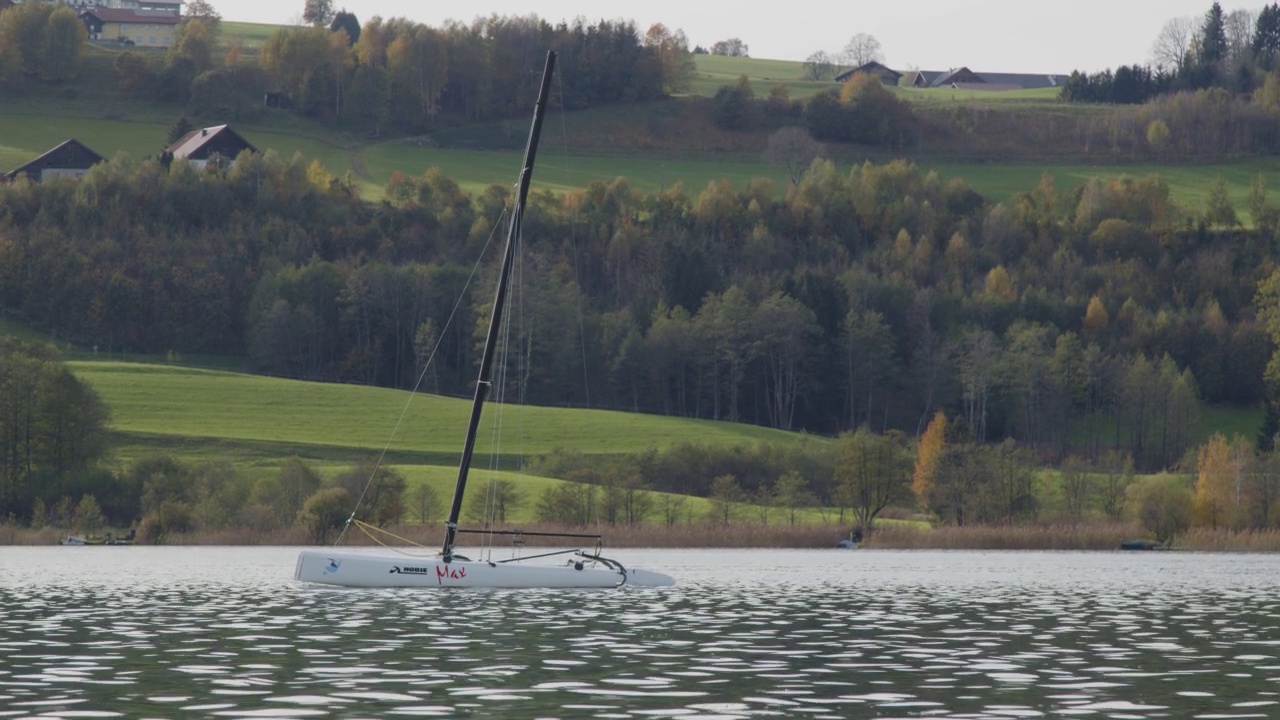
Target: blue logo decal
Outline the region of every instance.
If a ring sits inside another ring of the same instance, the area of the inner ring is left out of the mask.
[[[338,572],[340,567],[341,561],[329,557],[329,562],[322,573],[325,575]]]

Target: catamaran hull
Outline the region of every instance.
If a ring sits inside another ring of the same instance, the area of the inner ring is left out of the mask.
[[[604,566],[587,564],[546,565],[511,563],[494,563],[456,559],[447,563],[439,558],[424,558],[388,553],[319,549],[300,551],[294,577],[301,581],[352,587],[406,587],[430,589],[459,588],[610,588],[625,585],[665,586],[674,584],[674,580],[664,574],[648,571],[621,571]]]

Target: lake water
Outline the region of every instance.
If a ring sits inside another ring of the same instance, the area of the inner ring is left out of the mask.
[[[599,591],[427,591],[338,589],[298,584],[291,579],[296,550],[287,548],[1,547],[0,552],[0,718],[188,717],[809,718],[1003,718],[1016,717],[1197,718],[1280,717],[1280,556],[1230,554],[707,550],[615,550],[613,555],[627,564],[672,573],[677,587]]]

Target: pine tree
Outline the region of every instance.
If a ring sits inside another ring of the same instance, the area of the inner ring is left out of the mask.
[[[172,144],[194,129],[194,127],[185,114],[181,114],[177,119],[168,129],[168,144]]]
[[[1275,400],[1264,400],[1264,418],[1257,435],[1256,444],[1258,452],[1263,453],[1271,452],[1275,447],[1276,434],[1280,432],[1280,411]]]

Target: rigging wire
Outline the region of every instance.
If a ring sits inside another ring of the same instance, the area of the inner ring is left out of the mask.
[[[504,208],[483,246],[459,295],[419,375],[415,382],[386,443],[375,461],[369,477],[356,502],[351,513],[334,543],[335,546],[341,544],[350,526],[357,521],[356,516],[363,501],[373,484],[395,437],[406,418],[410,407],[419,390],[448,330],[452,325],[470,286],[477,275],[485,255],[501,225],[502,218],[506,216],[506,209]]]
[[[588,368],[584,314],[582,297],[583,293],[582,284],[578,274],[580,267],[577,243],[577,221],[579,204],[574,210],[570,229],[571,235],[570,241],[574,260],[574,273],[578,314],[579,346],[583,369],[584,403],[586,408],[591,408],[590,393],[590,382]],[[562,140],[561,146],[566,178],[568,175],[568,137],[563,78],[563,72],[554,78],[560,98],[559,115],[561,124]]]
[[[501,340],[498,345],[498,357],[495,362],[495,374],[490,391],[494,395],[490,406],[496,406],[491,433],[491,451],[489,463],[489,480],[486,490],[484,513],[485,525],[491,532],[485,533],[482,545],[487,558],[491,559],[497,536],[492,532],[496,527],[496,517],[498,509],[498,483],[497,474],[500,470],[502,450],[502,432],[505,422],[506,398],[509,384],[511,340],[514,316],[524,317],[523,250],[524,249],[522,230],[513,240],[516,244],[513,250],[512,274],[508,279],[508,286],[516,312],[505,313],[502,319]],[[519,217],[523,217],[523,206],[513,210]]]

